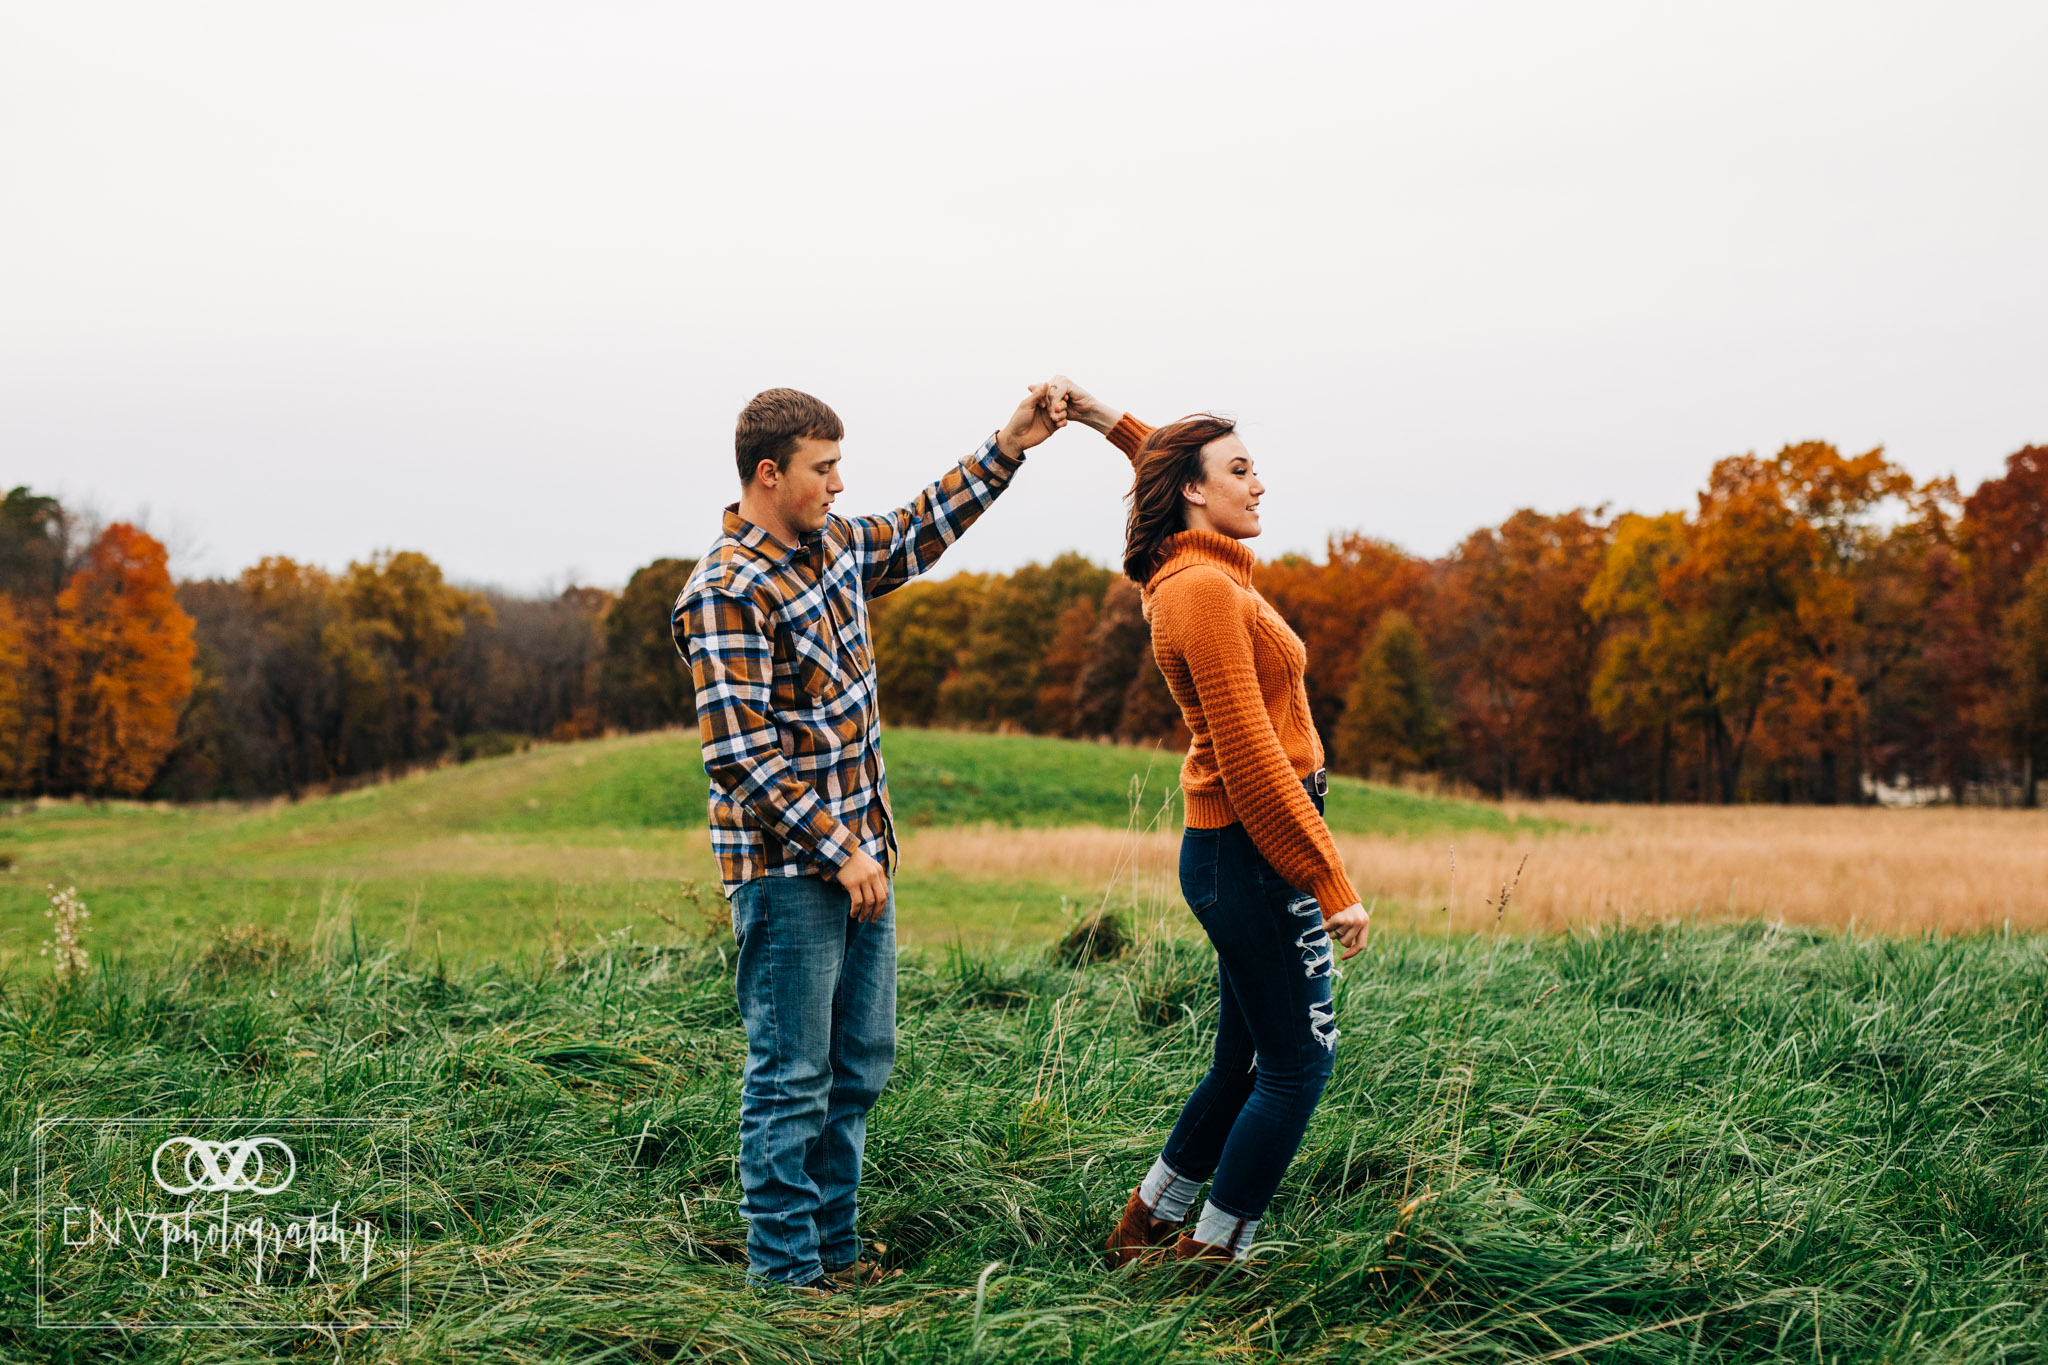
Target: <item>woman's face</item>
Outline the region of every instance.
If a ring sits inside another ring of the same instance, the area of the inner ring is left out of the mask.
[[[1184,491],[1188,502],[1188,520],[1190,527],[1204,527],[1240,540],[1259,536],[1261,525],[1257,507],[1265,488],[1253,471],[1253,463],[1245,446],[1234,433],[1212,441],[1203,448],[1203,481]]]

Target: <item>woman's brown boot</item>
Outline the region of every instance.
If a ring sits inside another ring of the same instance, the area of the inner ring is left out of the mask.
[[[1180,1230],[1182,1224],[1156,1218],[1141,1199],[1142,1190],[1134,1190],[1117,1225],[1110,1235],[1106,1247],[1112,1267],[1121,1266],[1135,1260],[1165,1259],[1168,1254],[1167,1245]]]
[[[1193,1263],[1206,1270],[1216,1272],[1232,1264],[1236,1258],[1235,1253],[1246,1226],[1246,1220],[1239,1220],[1232,1235],[1225,1244],[1217,1245],[1197,1240],[1191,1232],[1182,1232],[1173,1246],[1174,1261]]]

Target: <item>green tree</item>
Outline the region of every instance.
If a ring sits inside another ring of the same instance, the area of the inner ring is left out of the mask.
[[[1431,768],[1443,752],[1447,726],[1436,698],[1426,648],[1419,632],[1405,612],[1386,610],[1361,656],[1336,728],[1336,747],[1340,767],[1363,776],[1379,770],[1414,771]]]

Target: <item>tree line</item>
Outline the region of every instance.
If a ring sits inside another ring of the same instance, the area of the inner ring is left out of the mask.
[[[1917,482],[1877,450],[1855,455],[1815,441],[1718,461],[1692,509],[1659,515],[1520,511],[1433,561],[1359,534],[1333,536],[1321,557],[1289,555],[1260,564],[1254,582],[1308,644],[1310,706],[1334,767],[1364,776],[1433,771],[1495,794],[1562,795],[1591,800],[1858,802],[1886,795],[2037,804],[2048,741],[2048,447],[2025,447],[1966,498],[1951,478]],[[872,605],[884,717],[899,724],[1013,728],[1036,733],[1184,742],[1177,711],[1152,660],[1139,592],[1124,578],[1074,555],[1007,574],[966,574],[912,585]]]
[[[1432,560],[1358,534],[1333,536],[1321,557],[1288,555],[1260,564],[1254,582],[1308,644],[1310,706],[1334,768],[1366,775],[1431,772],[1492,792],[1623,800],[1855,802],[1902,789],[1959,800],[2037,803],[2048,733],[2048,447],[2026,447],[1965,498],[1951,479],[1917,482],[1876,450],[1849,456],[1821,442],[1719,461],[1692,509],[1658,515],[1521,511]],[[669,637],[669,611],[694,561],[657,559],[617,591],[579,586],[536,598],[457,586],[420,552],[379,553],[339,573],[273,556],[230,578],[172,582],[164,546],[133,524],[90,525],[50,498],[16,487],[0,505],[0,787],[8,792],[197,798],[293,794],[407,766],[506,751],[534,738],[565,740],[693,722],[691,687]],[[1152,655],[1141,593],[1119,574],[1072,553],[1008,573],[966,573],[915,583],[870,605],[885,721],[1176,744],[1186,737]]]

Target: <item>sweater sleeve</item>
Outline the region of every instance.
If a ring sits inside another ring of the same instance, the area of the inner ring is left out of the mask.
[[[1255,670],[1250,614],[1245,596],[1221,571],[1196,567],[1176,574],[1155,601],[1154,625],[1185,659],[1212,743],[1227,798],[1261,854],[1291,884],[1314,895],[1327,915],[1359,901],[1324,821],[1289,762],[1265,704]]]
[[[1145,438],[1155,429],[1126,412],[1104,436],[1128,457],[1135,467],[1138,450]]]

